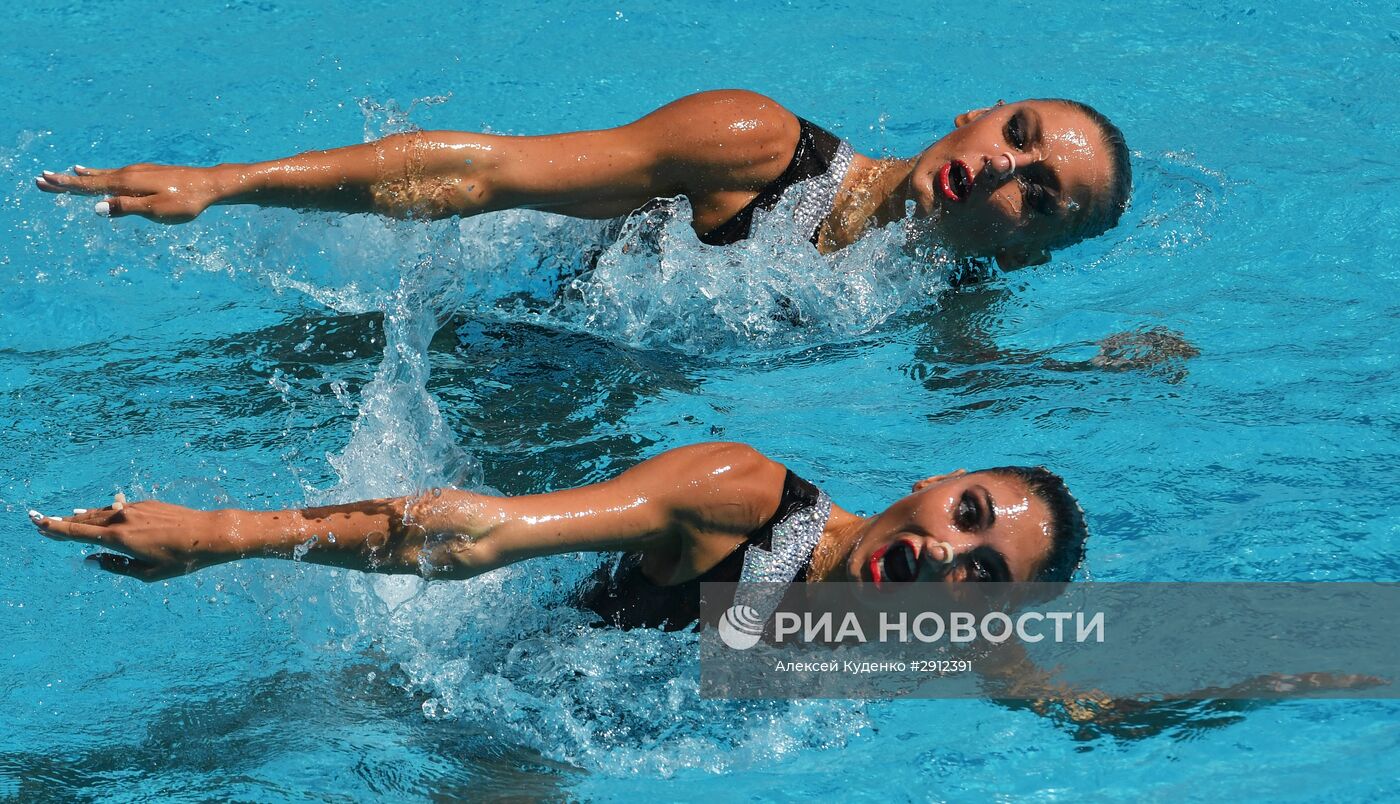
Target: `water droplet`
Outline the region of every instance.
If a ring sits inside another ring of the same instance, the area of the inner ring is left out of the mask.
[[[313,536],[300,543],[293,548],[292,557],[294,561],[299,561],[303,559],[306,554],[317,542],[317,538]]]

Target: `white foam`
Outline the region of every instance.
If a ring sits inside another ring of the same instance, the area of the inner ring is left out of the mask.
[[[514,314],[538,324],[586,331],[632,345],[701,354],[730,349],[752,350],[828,341],[864,335],[901,311],[928,305],[936,292],[944,287],[945,263],[936,259],[923,262],[905,251],[905,226],[895,224],[836,254],[824,257],[791,230],[791,205],[783,204],[757,219],[751,238],[729,246],[713,247],[702,244],[690,227],[690,205],[680,198],[672,206],[631,216],[615,242],[603,249],[593,269],[567,281],[555,298],[542,309],[515,308]],[[477,231],[470,220],[463,225],[464,252],[475,259]]]
[[[942,284],[942,266],[905,253],[903,228],[898,224],[828,258],[784,227],[785,205],[758,219],[751,239],[723,249],[702,245],[689,226],[689,207],[680,201],[673,208],[634,215],[617,235],[617,225],[514,211],[461,221],[398,223],[365,216],[303,215],[288,211],[218,210],[181,227],[115,226],[69,207],[62,225],[79,231],[92,252],[108,254],[133,276],[179,280],[185,272],[227,275],[227,284],[251,284],[253,293],[293,293],[340,313],[384,313],[384,353],[371,381],[353,399],[340,378],[330,377],[330,390],[356,411],[349,440],[329,461],[337,476],[330,488],[305,490],[310,503],[404,494],[438,485],[480,486],[480,467],[468,445],[458,444],[428,388],[430,338],[456,311],[590,333],[633,346],[719,356],[731,350],[764,350],[855,337],[873,330],[902,310],[925,306]],[[411,577],[348,575],[323,593],[354,627],[339,645],[350,654],[373,646],[384,663],[403,667],[408,688],[426,693],[425,716],[458,719],[486,729],[503,741],[531,746],[552,758],[613,775],[674,773],[685,768],[729,769],[761,764],[812,745],[837,744],[867,724],[863,706],[836,702],[744,703],[700,699],[694,635],[641,630],[626,632],[588,628],[590,617],[567,606],[566,599],[599,563],[597,558],[561,557],[515,566],[466,582],[427,582]],[[365,103],[368,135],[379,136],[406,125],[407,112]],[[305,389],[278,376],[270,380],[289,406]],[[53,270],[80,275],[60,261]]]

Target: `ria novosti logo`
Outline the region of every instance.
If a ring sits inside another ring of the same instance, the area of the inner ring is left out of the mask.
[[[725,611],[718,623],[718,633],[723,643],[731,649],[746,650],[757,644],[761,637],[765,624],[764,619],[756,609],[747,605],[735,604]]]
[[[811,613],[778,612],[765,616],[756,607],[740,603],[729,606],[718,621],[718,632],[722,642],[731,649],[746,650],[759,643],[769,619],[775,617],[774,643],[797,642],[832,644],[864,644],[868,642],[967,643],[977,641],[994,644],[1015,640],[1030,644],[1047,640],[1053,643],[1105,642],[1105,613],[1100,611],[1088,615],[1082,611],[1023,612],[1014,617],[1004,612],[994,611],[978,616],[970,612],[920,612],[911,617],[909,612],[879,612],[878,625],[862,621],[855,612],[849,611],[839,619],[829,612],[815,616]],[[876,627],[871,640],[866,628]]]

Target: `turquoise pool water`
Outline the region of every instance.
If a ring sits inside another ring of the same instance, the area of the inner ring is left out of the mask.
[[[337,9],[286,2],[235,2],[159,12],[117,0],[100,5],[20,4],[0,37],[0,168],[0,540],[0,799],[409,799],[501,793],[578,798],[807,797],[846,787],[872,798],[1365,799],[1396,795],[1400,733],[1395,702],[1290,702],[1237,711],[1193,706],[1150,736],[1096,734],[983,701],[740,703],[699,700],[693,635],[595,632],[560,601],[596,560],[564,556],[458,584],[375,578],[292,564],[245,563],[150,587],[88,570],[73,547],[38,538],[23,514],[101,502],[117,490],[198,505],[279,506],[396,493],[448,481],[526,493],[592,481],[670,446],[716,438],[748,441],[807,475],[846,507],[874,511],[935,470],[1040,461],[1064,473],[1090,513],[1089,573],[1098,580],[1394,580],[1400,577],[1396,508],[1400,133],[1400,14],[1383,3],[889,4],[563,3],[363,4]],[[827,261],[769,232],[730,252],[702,248],[675,219],[647,218],[612,248],[593,273],[574,277],[578,254],[601,241],[601,226],[524,213],[428,226],[287,211],[218,210],[183,228],[96,218],[85,201],[40,195],[28,177],[72,164],[239,161],[359,140],[412,125],[532,133],[617,124],[689,91],[729,85],[759,89],[872,153],[911,154],[947,130],[955,113],[1003,98],[1064,95],[1094,103],[1124,127],[1139,182],[1123,225],[1105,238],[955,295],[879,237]],[[1103,337],[1162,327],[1182,334],[1200,356],[1119,372],[1086,365]]]

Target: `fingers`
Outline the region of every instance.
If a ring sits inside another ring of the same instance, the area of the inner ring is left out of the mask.
[[[122,540],[110,526],[124,522],[127,516],[125,495],[118,491],[111,506],[98,509],[75,508],[71,517],[45,516],[33,510],[29,511],[30,519],[46,537],[62,541],[77,541],[104,547],[126,550]],[[164,562],[159,563],[112,553],[97,553],[86,557],[103,570],[149,582],[167,579],[192,571],[198,566],[193,562],[183,564]]]
[[[119,217],[130,214],[149,214],[150,201],[137,196],[119,196],[107,198],[96,203],[93,208],[94,213],[102,217]],[[54,194],[74,193],[79,194],[93,194],[86,191],[69,188],[38,178],[35,185],[42,191]],[[101,193],[99,189],[92,193]]]
[[[68,521],[79,524],[106,527],[125,521],[125,516],[122,510],[111,506],[98,509],[74,509],[73,516],[64,518]]]
[[[74,538],[88,540],[97,533],[89,528],[98,528],[108,544],[113,542],[114,535],[105,530],[109,527],[126,521],[125,509],[128,505],[124,492],[115,492],[112,505],[102,508],[88,509],[74,507],[72,517],[49,517],[32,510],[28,512],[32,522],[43,531],[55,538]]]
[[[86,560],[95,563],[103,570],[117,574],[135,578],[144,582],[151,582],[163,580],[187,574],[196,568],[192,565],[162,565],[118,554],[98,553],[88,556]]]
[[[96,544],[105,544],[114,540],[114,535],[107,527],[65,520],[60,517],[46,517],[32,510],[29,517],[45,535],[58,540],[73,540]]]
[[[145,196],[115,196],[104,199],[94,204],[94,210],[99,216],[115,218],[130,216],[139,216],[159,223],[170,224],[184,223],[194,219],[197,214],[176,204],[172,204],[167,197],[155,195]]]
[[[161,186],[152,182],[148,175],[137,169],[144,166],[131,166],[118,170],[75,169],[75,174],[60,173],[45,171],[35,179],[37,187],[43,191],[53,193],[68,193],[82,195],[100,195],[134,197],[151,195],[160,191]],[[97,211],[101,216],[106,214],[99,205]]]
[[[94,205],[94,210],[99,216],[116,218],[134,215],[149,217],[154,214],[155,196],[114,196],[103,199]]]
[[[89,192],[94,194],[105,191],[101,189],[90,188],[87,182],[110,176],[115,170],[90,168],[80,165],[74,165],[71,169],[72,176],[50,171],[43,171],[41,175],[35,178],[36,185],[40,190],[51,193],[61,193],[72,192],[85,193]]]
[[[46,171],[34,180],[39,190],[50,193],[104,196],[93,205],[93,212],[99,216],[113,218],[137,216],[165,224],[185,223],[197,217],[209,204],[192,170],[149,164],[135,164],[116,170],[99,170],[76,166],[71,174]]]
[[[93,172],[77,175],[45,171],[35,180],[40,190],[55,193],[71,193],[88,195],[101,194],[124,191],[123,183],[119,181],[118,176],[109,171]]]
[[[78,165],[73,166],[70,173],[43,171],[35,180],[39,189],[53,193],[70,193],[90,195],[108,194],[127,195],[144,194],[151,191],[151,180],[142,181],[145,172],[164,166],[148,163],[138,163],[118,169],[96,169]]]

